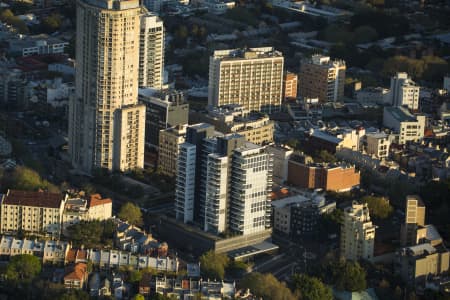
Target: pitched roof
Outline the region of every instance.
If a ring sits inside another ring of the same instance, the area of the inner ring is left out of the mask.
[[[8,190],[8,191],[3,199],[2,204],[13,205],[31,206],[38,207],[42,207],[59,208],[64,198],[63,194],[59,193],[40,192],[26,191],[12,190]]]
[[[87,265],[84,263],[78,263],[74,266],[69,268],[69,272],[64,276],[64,280],[72,279],[75,280],[79,280],[81,281],[85,279],[85,277],[87,270]]]
[[[90,197],[89,203],[89,207],[111,203],[112,203],[112,200],[109,198],[102,199],[102,198],[100,194],[92,194]]]

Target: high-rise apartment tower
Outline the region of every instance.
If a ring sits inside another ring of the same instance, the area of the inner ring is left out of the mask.
[[[264,47],[262,48],[238,49],[217,51],[210,57],[209,74],[209,83],[208,104],[212,106],[221,106],[231,104],[238,104],[250,111],[260,111],[271,113],[280,109],[283,92],[283,69],[284,59],[281,52],[276,51],[271,47]]]
[[[140,53],[147,53],[151,46],[141,51],[139,46],[149,44],[145,41],[140,43],[141,38],[146,37],[148,15],[148,11],[141,5],[139,0],[77,0],[76,71],[76,91],[70,102],[69,111],[69,149],[72,163],[77,169],[89,173],[95,168],[101,168],[124,171],[143,167],[144,161],[145,113],[145,105],[138,104],[139,71],[146,71],[147,66],[140,67]]]

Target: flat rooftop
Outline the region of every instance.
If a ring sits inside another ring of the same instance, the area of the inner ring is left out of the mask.
[[[267,241],[266,241],[253,245],[244,247],[234,250],[227,252],[227,255],[235,260],[240,260],[251,257],[256,255],[265,253],[277,250],[279,249],[279,246]]]
[[[397,121],[402,122],[415,122],[417,121],[415,117],[405,109],[400,107],[385,107],[385,111],[386,111],[394,117]]]

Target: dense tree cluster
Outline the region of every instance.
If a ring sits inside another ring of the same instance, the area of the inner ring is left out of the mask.
[[[279,281],[271,274],[263,274],[256,272],[247,274],[239,283],[239,287],[243,289],[248,289],[255,295],[265,300],[293,300],[298,299],[285,284]]]
[[[13,189],[29,191],[33,191],[42,190],[52,192],[59,192],[59,188],[40,176],[36,171],[27,167],[23,166],[18,166],[11,172],[6,172],[2,174],[2,184],[5,189]]]
[[[203,254],[200,258],[200,264],[202,276],[206,278],[220,280],[224,279],[225,274],[225,270],[229,263],[229,259],[226,254],[222,254],[216,253],[212,250]]]
[[[16,28],[19,33],[25,34],[29,32],[29,30],[25,22],[18,17],[14,15],[12,11],[9,9],[3,9],[0,13],[0,21],[4,22]]]
[[[325,263],[322,267],[320,271],[320,276],[325,282],[334,286],[338,289],[348,291],[355,292],[365,290],[367,287],[366,276],[366,272],[364,268],[357,262],[342,260],[337,261],[330,261]]]
[[[313,277],[303,274],[294,274],[291,280],[292,282],[292,288],[297,296],[302,300],[332,300],[333,296],[331,288],[325,285],[319,278]]]
[[[67,228],[67,235],[72,242],[74,247],[79,247],[83,245],[87,248],[100,248],[103,246],[112,246],[113,241],[113,237],[115,230],[115,224],[112,220],[105,221],[82,221]]]
[[[366,196],[361,199],[362,203],[367,203],[369,208],[370,216],[375,218],[382,219],[388,218],[392,213],[394,209],[393,208],[390,203],[389,200],[383,197],[370,196]]]
[[[35,256],[26,254],[12,256],[7,266],[5,274],[7,279],[13,281],[29,281],[35,278],[41,271],[42,266],[39,258]]]

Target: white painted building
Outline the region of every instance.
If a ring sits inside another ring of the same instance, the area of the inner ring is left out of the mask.
[[[273,154],[273,181],[278,184],[283,184],[286,182],[288,174],[288,162],[290,158],[294,151],[290,148],[286,146],[281,146],[271,145],[266,148],[267,152]]]
[[[420,87],[416,85],[414,81],[409,77],[407,73],[398,72],[395,76],[391,77],[390,96],[390,103],[396,107],[405,106],[412,110],[419,110],[419,99]]]
[[[205,207],[205,217],[204,230],[219,233],[224,232],[227,228],[227,208],[229,160],[227,156],[222,156],[216,153],[208,154],[207,163],[206,188]]]
[[[375,234],[376,226],[371,223],[368,205],[366,204],[359,204],[354,202],[352,205],[344,210],[344,219],[341,228],[340,255],[346,259],[356,261],[360,259],[369,260],[373,258]]]
[[[178,157],[178,164],[177,168],[178,172],[176,180],[175,197],[175,206],[176,218],[183,221],[185,223],[193,221],[194,213],[195,186],[196,152],[196,146],[189,143],[184,143],[180,145]]]
[[[163,84],[164,60],[164,28],[163,21],[156,15],[155,15],[148,12],[141,17],[140,28],[139,69],[139,87],[149,87],[157,89],[162,89]]]
[[[370,133],[366,134],[366,140],[367,146],[366,151],[369,155],[373,155],[377,158],[384,158],[388,157],[389,154],[390,142],[388,135],[384,133]]]
[[[423,139],[425,130],[426,117],[423,115],[412,115],[406,108],[400,107],[385,107],[383,114],[383,125],[388,128],[393,130],[397,135],[398,133],[397,143],[404,144],[409,141],[413,141],[417,142]]]
[[[272,177],[273,159],[271,154],[267,153],[263,147],[246,142],[244,146],[235,150],[232,158],[230,192],[230,229],[234,232],[244,235],[261,232],[271,227],[271,204],[270,195],[272,187]]]

